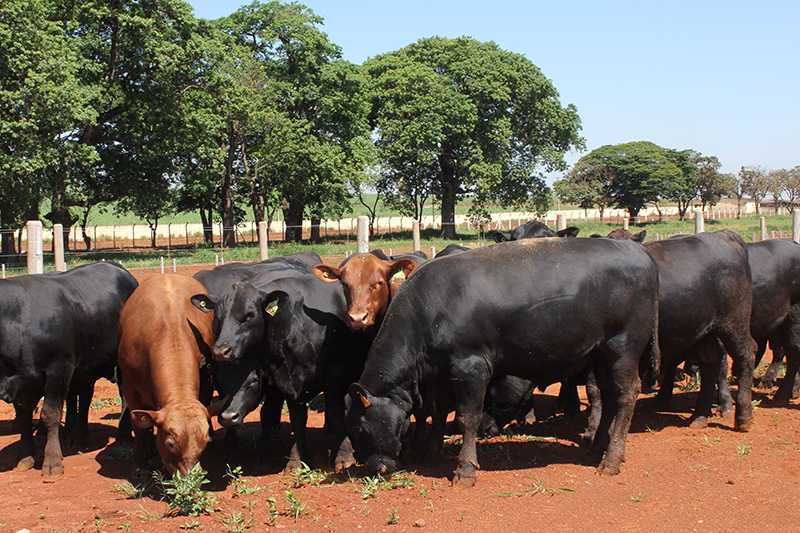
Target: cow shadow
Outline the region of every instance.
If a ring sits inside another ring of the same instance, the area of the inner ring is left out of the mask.
[[[61,445],[63,457],[91,454],[106,447],[116,428],[100,423],[90,423],[88,425],[88,436],[84,443],[69,444],[63,433],[63,426],[61,432]],[[14,420],[0,422],[0,436],[10,437],[14,439],[0,450],[0,472],[8,472],[15,469],[21,451],[19,439],[19,432]],[[46,439],[46,431],[42,429],[37,429],[34,434],[34,443],[36,450],[34,469],[41,470]]]

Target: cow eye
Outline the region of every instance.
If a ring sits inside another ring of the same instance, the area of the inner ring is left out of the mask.
[[[381,280],[376,283],[376,288],[378,288],[382,287],[385,283],[383,280]]]

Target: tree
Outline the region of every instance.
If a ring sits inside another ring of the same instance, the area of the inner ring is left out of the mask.
[[[554,187],[559,198],[562,202],[576,204],[585,210],[597,206],[600,210],[601,224],[604,219],[604,210],[614,204],[614,199],[612,195],[612,185],[615,173],[612,168],[601,164],[594,165],[578,162],[565,177],[554,182]]]
[[[697,191],[697,195],[701,201],[703,210],[705,210],[706,205],[714,206],[718,203],[722,196],[732,193],[730,175],[722,174],[719,171],[721,164],[716,156],[703,156],[694,152],[692,160],[696,168],[694,176],[695,188]]]
[[[755,203],[756,211],[756,215],[760,214],[760,204],[766,196],[769,190],[768,170],[760,166],[747,166],[741,168],[738,177],[740,194],[745,195],[749,195]]]
[[[606,145],[594,150],[579,160],[576,166],[582,172],[604,173],[609,178],[608,195],[619,208],[627,209],[632,220],[636,218],[640,210],[649,202],[655,202],[661,199],[676,199],[685,194],[689,181],[686,171],[690,168],[687,163],[689,154],[665,149],[653,143],[644,141],[615,145]]]
[[[779,169],[777,170],[769,170],[767,177],[768,183],[767,185],[769,194],[773,197],[775,213],[777,214],[783,196],[789,186],[789,181],[790,177],[788,171],[784,169]]]
[[[397,192],[415,190],[417,195],[430,193],[441,200],[442,237],[455,238],[455,200],[468,193],[475,195],[477,205],[495,198],[505,205],[521,205],[534,203],[540,211],[549,207],[550,195],[540,171],[565,170],[564,154],[571,149],[583,147],[585,141],[579,136],[580,120],[574,106],[562,107],[555,88],[530,61],[520,55],[504,51],[492,42],[482,43],[469,38],[448,39],[435,37],[421,40],[398,51],[375,57],[364,64],[372,80],[373,110],[371,116],[379,156],[386,178],[398,181]]]
[[[348,182],[362,173],[371,156],[367,118],[366,81],[358,67],[340,59],[341,51],[317,27],[323,20],[301,4],[284,4],[275,1],[264,4],[254,2],[218,22],[219,27],[234,37],[239,45],[246,48],[260,74],[253,77],[253,97],[246,98],[253,111],[236,119],[239,134],[227,138],[225,177],[255,197],[277,191],[284,209],[288,240],[299,240],[302,236],[301,226],[306,212],[312,219],[312,239],[319,240],[319,219],[325,216],[340,216],[349,204]],[[226,202],[222,209],[224,220],[229,209]]]
[[[73,38],[54,14],[59,11],[59,3],[48,0],[7,0],[0,5],[0,177],[0,226],[7,228],[19,227],[28,218],[39,219],[39,204],[46,194],[51,200],[50,221],[64,224],[67,230],[75,219],[68,209],[73,202],[71,187],[97,159],[94,149],[76,144],[76,131],[81,124],[94,121],[97,115],[91,104],[99,95],[99,89],[83,80],[84,73],[92,70],[91,62],[81,55],[77,39]],[[4,234],[2,241],[2,253],[6,255],[15,252],[13,238]]]
[[[800,198],[800,166],[797,166],[792,169],[787,170],[785,192],[787,196],[787,201],[790,211],[794,209],[796,204]]]

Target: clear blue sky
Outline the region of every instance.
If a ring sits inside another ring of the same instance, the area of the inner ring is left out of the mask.
[[[576,104],[589,151],[603,145],[648,140],[669,149],[691,149],[720,159],[723,172],[737,173],[742,166],[759,165],[772,169],[800,166],[800,1],[753,1],[589,1],[555,2],[551,0],[410,0],[389,2],[382,0],[308,0],[300,2],[325,19],[322,28],[332,42],[342,47],[344,59],[360,65],[370,57],[400,49],[422,38],[468,36],[481,41],[493,41],[505,50],[525,55],[555,84],[563,104]],[[189,0],[197,17],[212,19],[226,16],[250,1]],[[582,154],[570,154],[567,161],[574,163]]]

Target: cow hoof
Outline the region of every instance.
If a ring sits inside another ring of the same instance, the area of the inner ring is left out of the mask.
[[[56,466],[42,466],[42,477],[55,477],[63,475],[63,465],[58,465]]]
[[[690,429],[702,429],[708,427],[708,418],[703,416],[698,416],[691,421],[689,425]]]
[[[737,422],[735,425],[735,430],[741,432],[746,432],[750,430],[753,424],[753,420],[752,419],[747,421],[741,422]]]
[[[620,475],[620,466],[611,467],[613,466],[607,466],[601,463],[596,469],[596,473],[599,475],[609,476],[614,475]]]
[[[337,457],[334,464],[334,471],[337,473],[347,469],[356,464],[355,458],[351,455],[344,457]]]
[[[302,467],[302,463],[300,460],[292,459],[285,465],[284,471],[285,474],[290,474],[296,471]]]
[[[453,487],[460,488],[470,488],[474,486],[477,480],[477,476],[474,474],[470,476],[460,476],[457,471],[453,479]]]
[[[32,469],[34,466],[34,459],[32,456],[28,456],[19,460],[19,461],[14,470],[19,471],[26,471]]]

